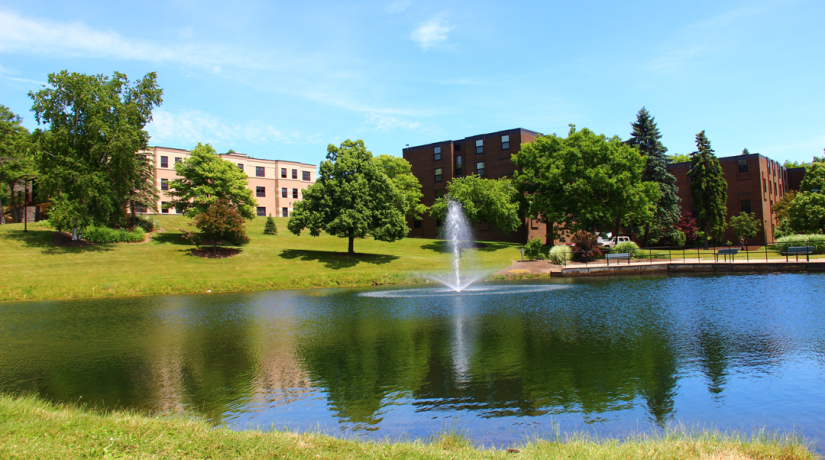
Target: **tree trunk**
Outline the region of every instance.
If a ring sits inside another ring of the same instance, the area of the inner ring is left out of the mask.
[[[617,218],[615,222],[615,235],[614,233],[613,237],[617,238],[616,241],[618,244],[618,237],[620,234],[620,226],[621,218]]]
[[[648,222],[645,226],[645,235],[643,243],[643,247],[649,247],[650,243],[650,225]]]
[[[545,218],[546,229],[545,246],[553,246],[555,242],[555,228],[554,223],[550,222]]]
[[[709,249],[709,241],[708,236],[710,232],[710,225],[706,225],[705,229],[704,240],[704,249],[707,250]]]
[[[349,236],[348,251],[348,255],[354,255],[354,241],[355,237],[351,235]]]
[[[135,213],[135,205],[134,201],[130,201],[131,217],[131,225],[134,229],[137,225],[137,221]]]
[[[216,254],[217,250],[217,240],[214,240],[213,243],[213,254]]]
[[[2,202],[2,197],[0,197],[0,225],[5,225],[4,210]]]

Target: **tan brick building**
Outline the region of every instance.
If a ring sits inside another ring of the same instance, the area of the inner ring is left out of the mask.
[[[257,215],[287,217],[292,213],[294,202],[300,200],[304,190],[317,180],[317,169],[315,165],[279,160],[256,159],[240,153],[218,154],[223,159],[237,165],[248,177],[248,185],[257,201]],[[168,191],[171,180],[178,178],[173,165],[189,157],[189,151],[164,147],[152,147],[143,153],[153,158],[155,163],[155,177],[161,197],[157,207],[162,210],[162,204],[171,200]],[[173,208],[161,212],[175,214]]]

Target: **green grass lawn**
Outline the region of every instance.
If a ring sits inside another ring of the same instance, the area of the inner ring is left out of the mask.
[[[202,420],[177,416],[153,416],[123,411],[103,413],[75,407],[48,403],[30,396],[18,398],[0,394],[0,458],[46,458],[65,459],[88,458],[130,458],[153,459],[165,458],[318,459],[481,459],[514,458],[569,459],[673,459],[740,460],[753,459],[812,460],[817,458],[799,437],[761,434],[750,438],[713,431],[676,431],[660,436],[634,438],[620,442],[613,440],[598,440],[582,435],[560,435],[555,439],[531,441],[508,449],[476,449],[460,434],[437,435],[429,442],[368,442],[340,439],[318,434],[300,434],[283,431],[232,431],[222,427],[214,428]]]
[[[248,224],[249,244],[242,246],[240,255],[225,259],[206,259],[189,255],[194,246],[182,239],[178,228],[185,226],[189,220],[181,216],[158,216],[166,231],[156,232],[148,244],[104,244],[86,247],[57,247],[52,244],[52,231],[31,224],[28,233],[23,233],[23,224],[0,225],[0,301],[102,297],[180,293],[237,291],[424,282],[423,274],[445,269],[448,257],[441,242],[427,239],[405,239],[390,244],[367,238],[355,240],[356,257],[346,256],[347,240],[326,235],[312,237],[306,232],[297,238],[286,230],[287,218],[276,218],[279,235],[263,235],[265,218],[257,218]],[[519,245],[508,243],[487,243],[485,247],[473,251],[474,265],[491,272],[505,267],[519,257]]]

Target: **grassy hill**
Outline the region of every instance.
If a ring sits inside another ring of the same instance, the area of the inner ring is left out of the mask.
[[[85,247],[60,247],[52,244],[52,230],[30,225],[28,233],[23,233],[23,224],[0,225],[0,301],[102,297],[204,292],[238,291],[423,282],[425,274],[445,269],[448,257],[441,242],[427,239],[406,239],[393,243],[378,242],[370,238],[355,240],[355,257],[346,256],[347,243],[345,239],[323,235],[317,238],[305,233],[297,237],[286,231],[287,218],[276,218],[279,235],[263,235],[265,218],[257,218],[248,224],[249,243],[241,247],[241,254],[225,259],[206,259],[189,254],[194,246],[182,238],[178,228],[185,226],[189,220],[181,216],[157,216],[164,230],[154,233],[150,242],[141,244],[104,244]],[[503,268],[519,257],[518,245],[507,243],[487,243],[483,248],[473,251],[474,265],[490,272]]]

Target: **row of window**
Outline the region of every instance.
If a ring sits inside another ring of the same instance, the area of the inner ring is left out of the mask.
[[[265,217],[267,216],[266,209],[265,207],[257,207],[256,210],[256,215],[259,217]],[[282,217],[287,217],[289,216],[289,212],[287,207],[282,207]]]
[[[161,165],[159,165],[163,168],[168,168],[168,157],[166,156],[161,156]],[[175,157],[174,159],[175,163],[179,163],[183,160],[182,159],[181,157]]]
[[[501,135],[501,150],[506,150],[510,148],[510,142],[509,135]],[[484,139],[479,139],[475,141],[475,150],[476,154],[480,154],[484,153]],[[433,153],[435,161],[440,161],[442,158],[442,151],[440,146],[438,147],[434,147]],[[461,151],[461,144],[454,144],[454,151]]]
[[[476,168],[477,174],[482,177],[486,175],[485,162],[476,162]],[[461,158],[459,155],[456,162],[455,175],[458,176],[463,174],[463,170],[462,165]],[[437,183],[442,182],[443,174],[443,168],[435,168],[435,182]]]
[[[265,167],[259,166],[255,166],[255,173],[256,177],[265,177]],[[168,156],[160,156],[160,166],[163,168],[168,168]],[[311,181],[311,173],[308,171],[302,171],[302,180],[307,181]],[[298,179],[298,169],[292,169],[291,173],[292,179]],[[281,178],[287,178],[287,168],[281,168]],[[244,164],[238,163],[237,165],[240,170],[244,172]],[[182,161],[182,157],[175,157],[175,163],[178,163]]]

